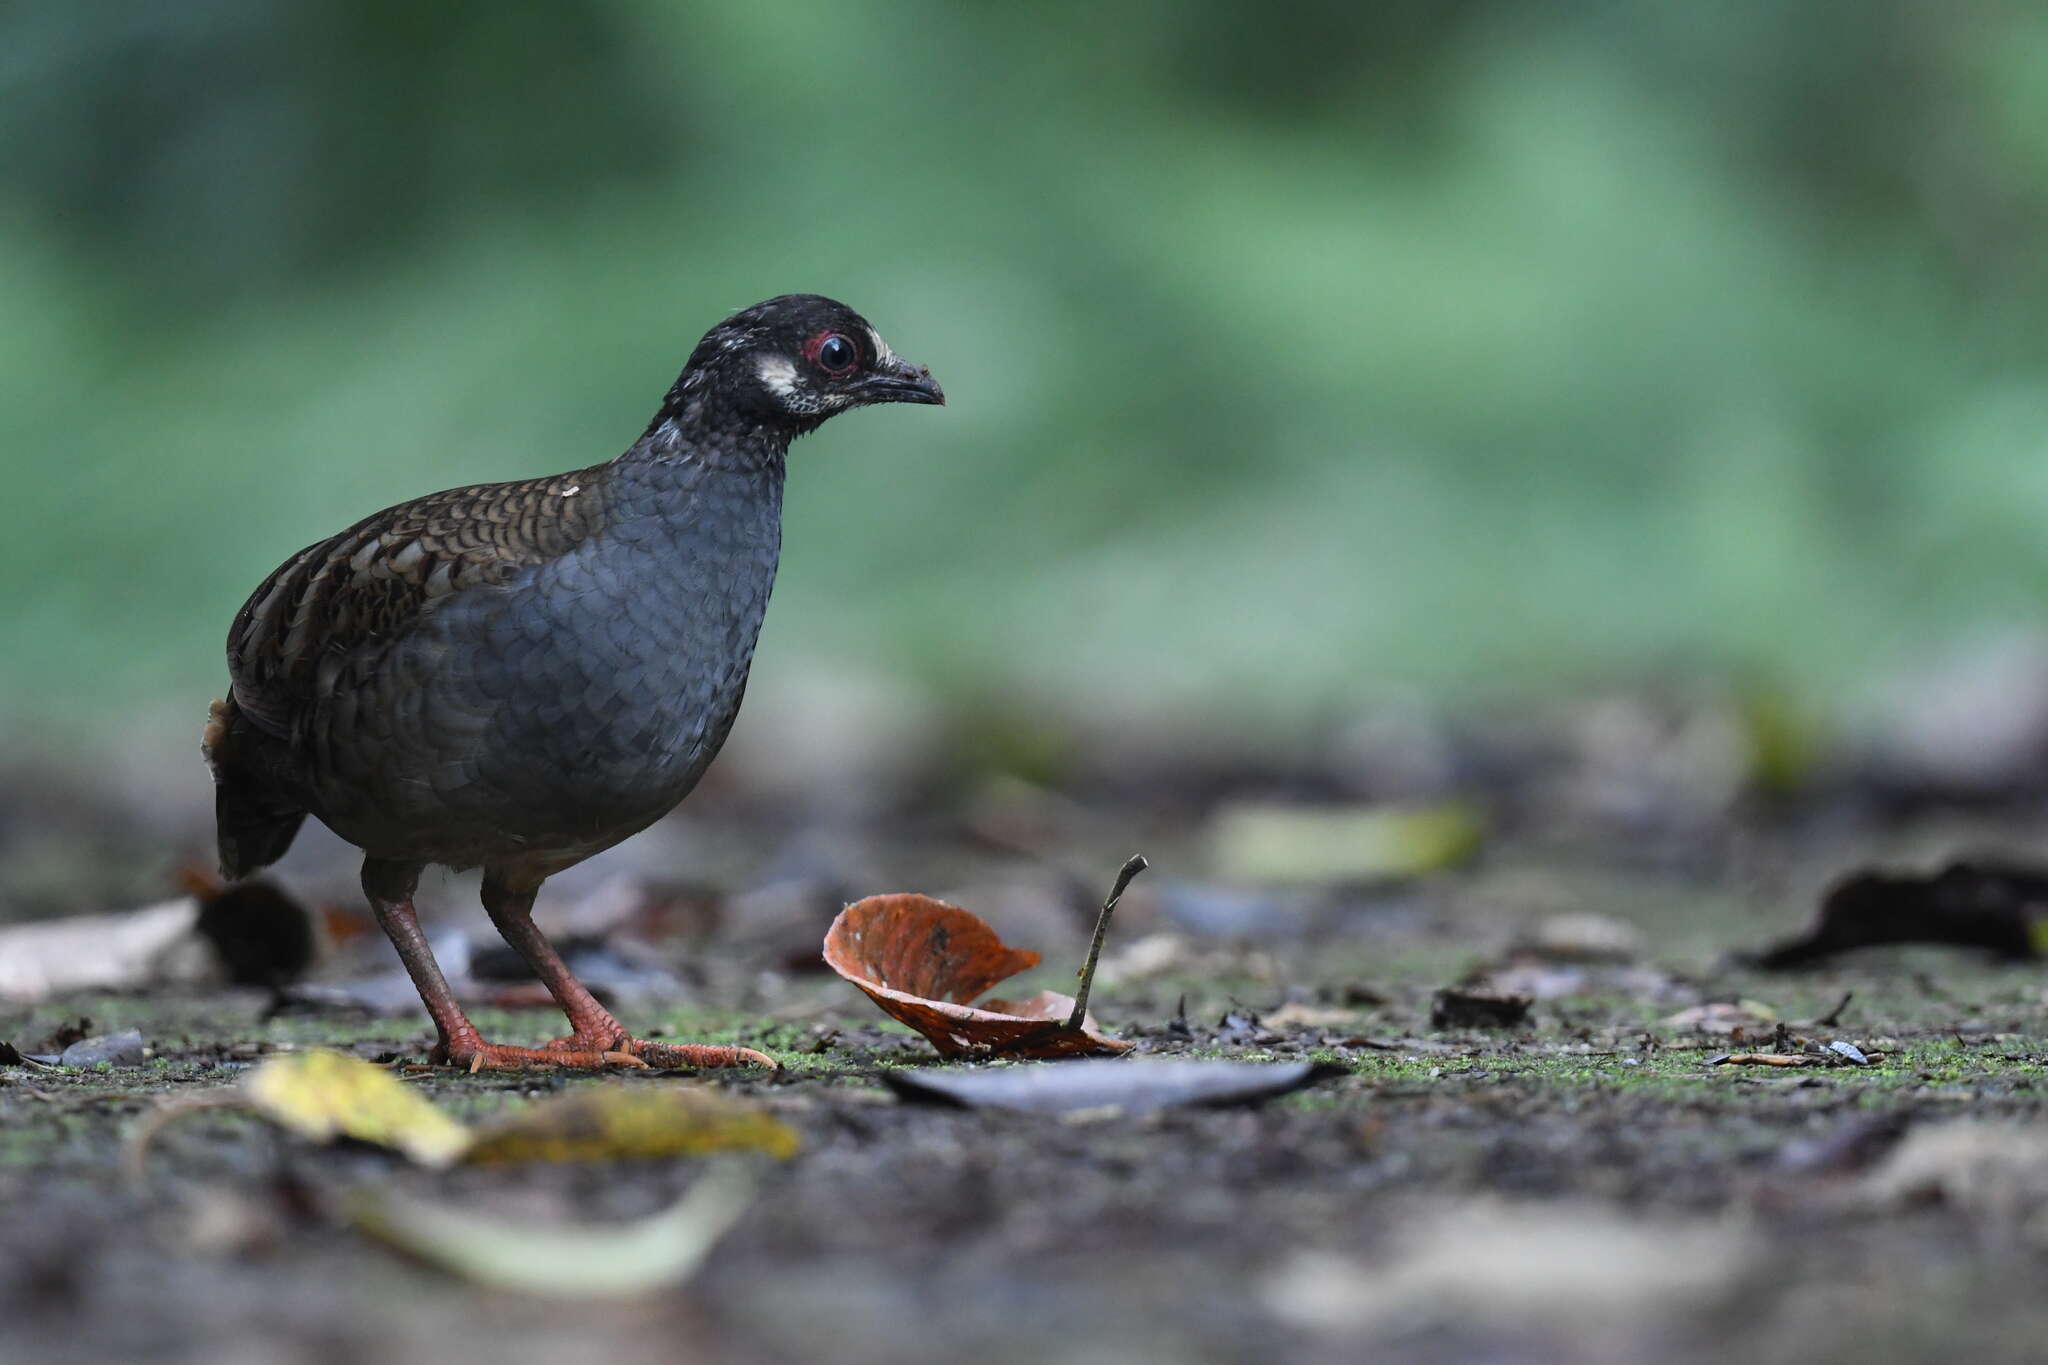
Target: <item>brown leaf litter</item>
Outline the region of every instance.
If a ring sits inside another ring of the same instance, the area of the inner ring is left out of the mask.
[[[1957,861],[1931,875],[1866,869],[1845,876],[1824,895],[1817,918],[1805,933],[1763,951],[1752,959],[1753,966],[1768,970],[1805,969],[1849,950],[1879,945],[1933,944],[1983,949],[2008,960],[2037,958],[2043,946],[2043,925],[2048,923],[2048,868],[1986,861]]]
[[[1131,879],[1147,865],[1141,856],[1127,861],[1100,912],[1076,998],[1045,990],[1020,1002],[995,997],[971,1003],[997,983],[1040,964],[1039,953],[1007,946],[987,924],[967,910],[913,892],[872,896],[846,907],[834,921],[824,941],[823,958],[833,970],[867,994],[883,1011],[922,1034],[944,1055],[1049,1058],[1124,1053],[1136,1044],[1104,1035],[1085,1007],[1111,914]]]
[[[997,983],[1040,964],[1039,953],[1006,946],[988,925],[966,910],[922,895],[905,893],[870,897],[845,908],[834,922],[824,942],[824,958],[832,969],[868,995],[884,1012],[915,1029],[947,1056],[1065,1057],[1126,1052],[1135,1044],[1104,1035],[1092,1018],[1085,1017],[1078,1028],[1068,1025],[1074,998],[1047,990],[1020,1001],[989,997],[978,1006],[970,1003]]]

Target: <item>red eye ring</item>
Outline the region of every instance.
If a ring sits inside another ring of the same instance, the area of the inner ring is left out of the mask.
[[[805,346],[804,353],[807,360],[828,375],[842,377],[852,372],[859,361],[859,351],[852,339],[840,332],[826,332],[813,337]]]

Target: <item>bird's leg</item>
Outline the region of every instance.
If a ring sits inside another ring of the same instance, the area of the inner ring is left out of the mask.
[[[418,864],[371,859],[362,866],[362,885],[378,922],[398,952],[436,1027],[438,1038],[429,1060],[440,1062],[456,1060],[461,1053],[463,1061],[485,1044],[455,999],[421,929],[412,901],[422,867]]]
[[[646,1065],[673,1067],[778,1066],[768,1055],[744,1047],[646,1042],[633,1038],[576,978],[532,920],[531,910],[537,886],[515,887],[487,872],[482,885],[482,902],[501,935],[532,968],[567,1016],[573,1032],[538,1051],[547,1064],[567,1066]],[[528,1052],[524,1049],[493,1049],[498,1052]]]
[[[531,919],[531,909],[536,889],[517,890],[487,874],[481,889],[483,904],[499,933],[531,967],[568,1018],[573,1034],[546,1045],[553,1050],[604,1052],[619,1050],[619,1045],[630,1040],[625,1030],[577,979]]]

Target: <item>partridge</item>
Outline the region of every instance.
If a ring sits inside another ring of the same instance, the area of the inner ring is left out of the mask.
[[[707,332],[641,437],[612,461],[546,477],[449,489],[390,507],[292,556],[257,588],[235,618],[226,643],[231,693],[212,705],[202,747],[213,774],[221,870],[236,880],[281,858],[308,814],[363,851],[362,886],[437,1027],[432,1059],[472,1068],[775,1065],[751,1048],[638,1041],[572,975],[530,917],[545,879],[639,832],[678,806],[716,757],[738,713],[777,567],[786,456],[792,441],[839,413],[875,403],[944,403],[927,369],[899,359],[863,317],[827,297],[787,294],[735,314]],[[486,1042],[453,998],[416,919],[413,892],[426,865],[482,869],[482,903],[500,934],[524,957],[570,1020],[571,1034],[536,1049]]]

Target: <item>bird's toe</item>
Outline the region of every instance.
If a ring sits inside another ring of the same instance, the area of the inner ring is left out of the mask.
[[[757,1050],[740,1046],[660,1043],[634,1039],[629,1045],[633,1053],[646,1064],[662,1068],[724,1068],[749,1066],[779,1071],[780,1065],[773,1057]]]
[[[436,1048],[431,1060],[471,1071],[560,1068],[583,1069],[699,1069],[755,1066],[777,1071],[781,1066],[774,1058],[757,1050],[737,1046],[657,1043],[629,1037],[602,1040],[572,1035],[532,1048],[463,1040]]]

